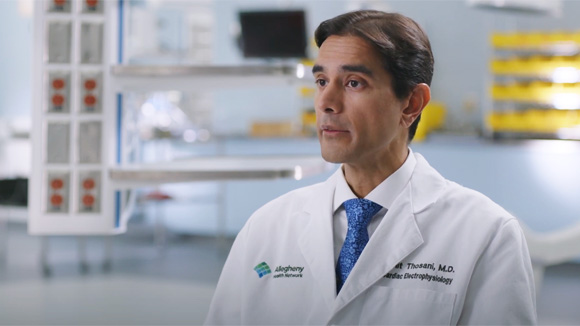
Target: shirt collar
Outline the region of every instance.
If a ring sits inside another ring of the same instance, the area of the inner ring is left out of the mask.
[[[409,153],[403,165],[371,191],[365,198],[374,202],[388,209],[392,204],[396,198],[410,179],[413,171],[416,165],[416,159],[411,149],[409,147]],[[346,180],[341,165],[340,169],[341,171],[338,175],[335,192],[333,207],[333,213],[342,205],[344,201],[358,197],[353,193]]]

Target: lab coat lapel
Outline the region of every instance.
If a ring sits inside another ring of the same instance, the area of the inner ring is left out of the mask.
[[[311,270],[312,275],[320,290],[329,309],[332,307],[336,294],[336,285],[334,259],[333,234],[333,217],[332,206],[336,181],[336,173],[342,173],[339,168],[323,185],[322,189],[317,193],[305,204],[305,208],[303,214],[309,214],[309,221],[299,239],[299,246],[308,266]]]

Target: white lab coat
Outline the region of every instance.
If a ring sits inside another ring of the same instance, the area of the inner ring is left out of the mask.
[[[366,325],[371,324],[407,324],[438,325],[461,324],[514,324],[527,325],[536,323],[535,292],[531,265],[526,243],[517,220],[482,194],[448,181],[435,171],[420,154],[414,153],[417,163],[410,181],[389,209],[365,248],[337,297],[336,293],[332,211],[336,174],[325,182],[293,191],[270,202],[255,212],[237,236],[223,270],[205,324],[265,324],[269,325],[328,324]],[[263,262],[269,266],[271,273],[259,277],[254,267]]]

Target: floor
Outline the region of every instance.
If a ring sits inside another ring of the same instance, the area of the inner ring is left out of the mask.
[[[78,237],[48,237],[49,248],[48,260],[51,271],[50,277],[45,277],[40,262],[41,238],[27,235],[24,224],[7,224],[7,252],[0,266],[0,325],[195,325],[203,322],[232,239],[218,241],[214,238],[170,235],[164,247],[156,246],[153,241],[153,228],[149,226],[131,225],[127,234],[113,238],[112,253],[112,267],[108,270],[103,264],[107,239],[100,237],[86,238],[88,269],[84,271],[79,263]]]
[[[78,239],[74,237],[48,237],[50,248],[48,259],[51,268],[49,277],[44,276],[39,257],[42,242],[39,237],[28,236],[24,225],[20,223],[9,223],[0,238],[7,249],[1,257],[0,270],[0,325],[193,325],[202,323],[232,239],[218,240],[209,237],[169,235],[164,247],[153,244],[153,227],[133,222],[127,234],[113,238],[112,263],[110,270],[103,263],[106,254],[106,239],[101,237],[86,238],[88,268],[84,270],[79,264]],[[564,264],[548,268],[538,301],[538,313],[541,325],[580,325],[580,264]]]

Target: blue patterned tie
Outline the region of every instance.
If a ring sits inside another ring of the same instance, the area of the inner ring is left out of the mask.
[[[369,240],[367,227],[372,217],[383,207],[369,200],[368,199],[349,199],[343,203],[347,214],[348,226],[347,235],[339,256],[336,268],[337,284],[337,293],[339,292],[363,250]]]

